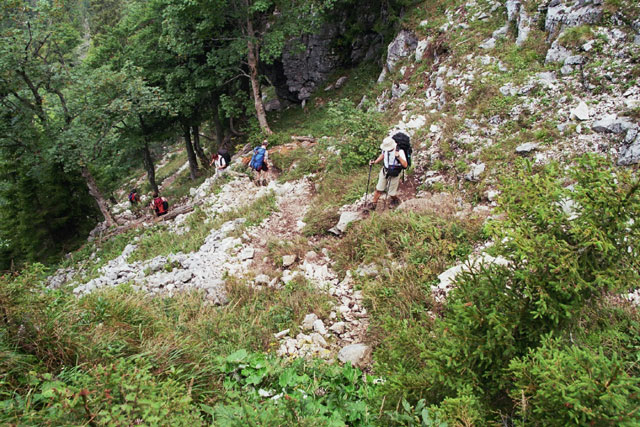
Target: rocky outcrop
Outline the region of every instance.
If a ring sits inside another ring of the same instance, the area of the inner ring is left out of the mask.
[[[545,30],[552,36],[558,32],[565,28],[578,26],[586,24],[594,24],[598,22],[602,19],[603,12],[601,6],[603,0],[586,0],[582,1],[562,0],[552,0],[549,5],[545,22]]]
[[[377,59],[382,48],[383,37],[373,29],[380,12],[364,6],[357,14],[347,10],[342,10],[334,16],[329,17],[319,30],[288,42],[283,51],[282,58],[271,66],[266,67],[267,73],[275,86],[278,97],[297,103],[307,100],[318,86],[325,82],[330,75],[338,68],[352,66],[365,61],[371,61]],[[355,25],[362,29],[358,34],[349,44],[345,44],[347,31]]]

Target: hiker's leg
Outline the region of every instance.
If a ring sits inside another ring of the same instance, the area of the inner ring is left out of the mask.
[[[393,198],[397,196],[398,189],[400,180],[400,176],[396,176],[398,177],[392,177],[388,178],[389,180],[389,195]]]
[[[382,194],[382,192],[375,190],[373,197],[372,202],[374,205],[378,202],[379,199]]]

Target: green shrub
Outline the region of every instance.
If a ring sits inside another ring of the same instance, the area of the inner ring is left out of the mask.
[[[459,390],[469,387],[490,409],[509,412],[514,404],[508,394],[514,379],[506,373],[510,363],[538,347],[546,334],[560,334],[579,323],[585,307],[610,292],[622,291],[631,283],[638,283],[638,260],[639,227],[633,220],[640,207],[639,184],[627,170],[611,169],[604,160],[585,156],[570,173],[573,186],[563,187],[564,177],[554,165],[537,172],[527,165],[505,183],[501,206],[504,218],[491,227],[494,240],[500,243],[492,250],[509,260],[508,266],[487,266],[474,273],[461,274],[457,278],[457,288],[450,293],[442,320],[436,322],[430,335],[435,337],[419,356],[424,362],[424,393],[435,402],[457,394]]]
[[[328,110],[329,118],[326,125],[330,129],[343,129],[344,142],[337,147],[340,151],[340,155],[343,164],[347,169],[367,164],[369,160],[374,159],[377,155],[381,141],[385,134],[386,128],[381,119],[381,114],[365,112],[356,108],[350,100],[343,99],[337,102],[333,102],[328,105]]]
[[[592,348],[565,344],[562,340],[547,338],[539,348],[530,351],[527,356],[513,360],[509,368],[515,379],[515,387],[511,393],[515,401],[521,401],[520,414],[523,421],[528,421],[534,425],[548,425],[552,424],[571,425],[637,425],[640,420],[638,409],[640,390],[640,381],[637,368],[629,373],[629,366],[637,365],[640,360],[636,349],[636,356],[625,362],[625,356],[616,352],[607,355],[604,348]]]

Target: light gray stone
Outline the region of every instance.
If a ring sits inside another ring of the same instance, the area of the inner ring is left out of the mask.
[[[465,179],[468,181],[475,182],[479,181],[481,175],[484,173],[486,166],[483,162],[478,164],[472,164],[470,167],[470,171],[465,175]]]
[[[547,10],[547,14],[545,22],[545,29],[548,34],[555,34],[557,30],[588,24],[594,24],[600,21],[602,17],[602,9],[583,2],[552,1]]]
[[[346,329],[346,325],[345,322],[335,322],[331,327],[330,325],[329,330],[339,335],[343,334],[344,333]]]
[[[336,81],[335,86],[334,84],[335,89],[339,89],[344,86],[344,85],[348,79],[346,76],[342,76]]]
[[[486,49],[487,50],[495,48],[496,42],[497,41],[493,38],[488,38],[490,39],[487,39],[482,43],[478,46],[482,49]]]
[[[350,362],[353,365],[359,368],[364,368],[370,363],[372,350],[371,347],[361,343],[344,346],[338,353],[338,358],[342,363],[346,363]]]
[[[635,34],[634,40],[634,44],[636,45],[640,45],[640,34],[636,35]]]
[[[251,247],[246,247],[238,254],[238,258],[242,261],[253,259],[255,253],[255,249]]]
[[[585,102],[581,101],[578,106],[572,109],[570,113],[572,119],[576,119],[582,121],[588,120],[590,116],[590,113],[589,108]]]
[[[324,337],[319,333],[315,333],[311,334],[311,336],[312,343],[321,348],[326,348],[328,344],[327,343]]]
[[[257,285],[267,285],[270,283],[271,279],[268,275],[264,274],[260,274],[255,277],[254,282]]]
[[[294,255],[287,255],[283,256],[282,263],[284,268],[288,268],[289,267],[295,263],[297,259],[297,257],[294,253]]]
[[[525,143],[516,147],[516,152],[519,154],[524,154],[528,153],[537,149],[538,145],[537,143]]]
[[[319,319],[315,313],[311,313],[306,315],[302,323],[302,326],[303,330],[309,330],[313,329],[314,325],[314,322]]]
[[[313,330],[318,333],[324,335],[327,333],[326,328],[323,321],[320,319],[318,319],[313,322]]]
[[[568,56],[564,61],[564,65],[580,65],[584,64],[585,60],[583,56],[581,55],[571,55],[573,56]]]
[[[420,63],[423,59],[424,55],[429,45],[429,40],[425,39],[424,40],[420,40],[417,44],[416,50],[415,53],[415,61]]]
[[[281,331],[275,334],[274,335],[275,338],[278,339],[282,338],[290,333],[290,329],[286,329],[286,330]]]
[[[334,227],[328,231],[339,236],[343,234],[346,230],[348,225],[353,222],[361,220],[365,215],[361,212],[346,211],[342,213],[338,222]]]
[[[563,65],[560,70],[563,75],[568,75],[574,72],[574,68],[572,66],[568,65]]]

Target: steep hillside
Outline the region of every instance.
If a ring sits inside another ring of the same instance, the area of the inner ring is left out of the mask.
[[[299,106],[282,104],[268,115],[274,135],[266,136],[255,130],[238,140],[232,166],[221,175],[209,171],[191,182],[185,151],[173,149],[157,167],[161,193],[169,198],[171,215],[155,219],[146,207],[125,202],[110,207],[119,227],[98,226],[84,246],[53,267],[35,264],[1,277],[0,419],[9,424],[190,425],[637,425],[640,421],[640,317],[637,306],[640,302],[640,183],[635,165],[640,161],[640,5],[630,0],[551,1],[435,0],[407,6],[382,62],[336,71]],[[411,136],[413,163],[402,178],[397,209],[384,194],[374,209],[368,208],[381,166],[370,166],[384,137],[401,131]],[[247,149],[268,137],[270,169],[265,186],[253,180],[246,165]],[[144,176],[133,176],[117,196],[124,201],[129,189],[143,186]]]

